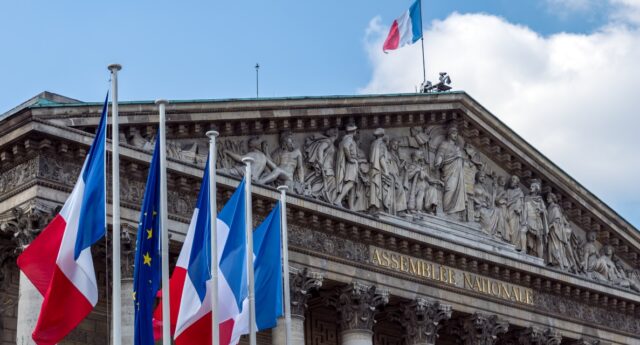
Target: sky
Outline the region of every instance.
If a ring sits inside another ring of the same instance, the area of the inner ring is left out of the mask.
[[[343,95],[413,92],[423,78],[419,43],[384,55],[380,49],[391,22],[410,6],[413,0],[237,1],[70,1],[0,1],[0,114],[44,90],[85,101],[100,101],[109,86],[107,64],[118,62],[124,66],[119,75],[120,100],[247,98],[256,96],[255,64],[260,63],[260,97]],[[437,79],[437,72],[448,71],[455,89],[467,92],[546,156],[629,221],[640,229],[640,153],[639,118],[640,98],[640,0],[423,0],[423,17],[428,79]]]

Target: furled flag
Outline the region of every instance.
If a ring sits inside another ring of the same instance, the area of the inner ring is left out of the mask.
[[[161,270],[160,235],[159,228],[160,216],[158,212],[160,204],[160,187],[159,140],[156,140],[155,148],[151,162],[141,212],[137,235],[133,289],[133,300],[135,320],[135,326],[134,345],[154,345],[154,340],[152,318],[156,295],[160,284]]]
[[[37,323],[32,335],[34,341],[39,345],[52,345],[58,343],[82,321],[91,311],[98,301],[98,290],[90,246],[104,236],[106,227],[106,200],[105,163],[107,94],[94,141],[89,151],[75,186],[60,212],[31,243],[18,258],[17,263],[22,271],[44,297]]]
[[[271,212],[253,233],[254,249],[255,303],[258,307],[256,311],[256,319],[257,329],[260,331],[271,328],[276,327],[278,317],[283,314],[283,303],[282,298],[283,294],[282,273],[281,236],[281,204],[278,202]]]
[[[209,183],[208,173],[209,165],[207,161],[198,199],[185,240],[170,282],[171,326],[176,344],[183,345],[211,344],[211,290],[209,286],[211,280],[210,261],[210,240]],[[244,179],[218,216],[217,224],[218,236],[218,301],[220,329],[219,339],[221,345],[236,344],[240,335],[248,333],[248,294],[246,260],[245,212]],[[156,325],[160,324],[162,306],[158,306],[155,313]]]
[[[422,38],[421,0],[416,0],[409,9],[393,22],[388,35],[383,45],[383,50],[385,53],[389,50],[394,50],[415,42]]]

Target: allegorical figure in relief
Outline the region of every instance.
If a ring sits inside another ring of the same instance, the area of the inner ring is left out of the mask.
[[[336,148],[335,143],[339,134],[337,128],[331,128],[323,135],[306,137],[304,150],[308,164],[312,167],[312,171],[307,175],[305,183],[309,194],[314,197],[322,199],[333,204],[336,196],[337,186],[335,173],[336,155]]]
[[[225,155],[229,157],[238,163],[238,165],[228,168],[219,169],[218,172],[225,173],[236,176],[244,176],[245,170],[245,165],[242,161],[242,157],[248,157],[253,158],[254,161],[251,166],[252,180],[257,182],[267,166],[271,169],[275,169],[277,167],[261,150],[262,139],[258,137],[253,137],[248,140],[248,152],[242,156],[238,154],[226,149],[223,151]]]
[[[285,183],[291,187],[294,187],[293,190],[297,190],[295,182],[302,184],[304,181],[304,164],[302,152],[295,145],[292,134],[289,132],[283,132],[280,137],[280,146],[272,155],[276,167],[272,168],[271,172],[260,178],[258,183],[263,184],[267,184],[277,180]]]
[[[465,162],[462,149],[457,145],[458,135],[458,129],[454,126],[450,126],[447,131],[447,138],[440,143],[436,152],[435,166],[441,170],[441,177],[444,183],[443,200],[443,211],[447,214],[457,214],[462,217],[466,208],[467,202],[467,194],[465,188],[464,166]]]
[[[435,179],[430,174],[430,168],[425,162],[425,153],[421,151],[414,151],[412,154],[412,162],[408,164],[405,179],[405,183],[408,187],[409,194],[408,205],[409,212],[421,212],[425,211],[435,216],[438,204],[438,193],[436,185],[443,186],[443,182]]]
[[[613,260],[619,274],[618,280],[620,283],[616,285],[618,285],[629,288],[637,292],[640,292],[640,281],[633,276],[634,272],[630,270],[627,271],[619,258],[616,258]]]
[[[354,210],[356,199],[356,189],[354,188],[358,178],[359,168],[357,145],[354,137],[358,128],[354,125],[350,124],[345,127],[346,132],[338,147],[336,162],[336,175],[338,190],[339,193],[334,202],[337,205],[341,206],[344,198],[348,195],[348,203],[349,209]]]
[[[386,210],[392,213],[393,209],[393,201],[394,197],[393,193],[392,182],[393,177],[389,171],[389,155],[387,147],[387,143],[388,139],[385,135],[384,129],[378,127],[373,134],[375,138],[371,144],[371,148],[369,158],[370,167],[369,174],[370,179],[369,200],[369,210],[374,213]]]
[[[613,247],[606,245],[601,248],[600,256],[596,260],[590,272],[590,277],[597,280],[614,283],[613,284],[626,288],[630,288],[630,281],[625,278],[624,272],[620,272],[613,260]]]
[[[502,208],[495,207],[495,196],[486,188],[486,175],[484,171],[477,171],[475,178],[474,194],[471,197],[474,205],[476,220],[481,224],[481,228],[487,233],[498,238],[502,238],[505,231],[504,217]]]
[[[520,233],[524,226],[523,218],[524,206],[524,194],[520,186],[520,181],[518,176],[512,175],[509,181],[509,187],[506,191],[506,211],[507,209],[506,218],[507,218],[506,225],[507,238],[510,239],[511,243],[521,250],[522,248],[518,246],[520,237]]]
[[[544,245],[548,232],[547,221],[547,213],[542,196],[540,195],[541,187],[541,182],[535,178],[530,185],[530,190],[524,201],[524,217],[525,231],[520,231],[520,240],[516,247],[521,250],[525,250],[535,256],[544,258]]]
[[[597,233],[595,231],[591,231],[587,233],[586,240],[582,248],[582,259],[580,264],[582,269],[588,276],[592,276],[596,262],[598,258],[598,248],[596,244]]]
[[[398,214],[407,210],[407,197],[404,184],[406,167],[407,163],[402,158],[399,151],[400,141],[398,138],[393,138],[389,141],[388,162],[389,173],[392,178],[393,194],[395,198],[393,201],[393,213]]]
[[[548,193],[547,198],[548,209],[547,209],[549,234],[547,242],[547,252],[548,257],[546,260],[549,265],[556,266],[564,270],[569,270],[575,272],[579,272],[578,263],[578,259],[572,247],[571,243],[573,231],[569,222],[557,202],[557,198],[554,193]]]

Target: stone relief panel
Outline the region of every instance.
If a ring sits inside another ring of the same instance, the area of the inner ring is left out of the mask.
[[[640,291],[639,274],[612,254],[587,240],[583,230],[569,220],[557,195],[544,191],[540,180],[534,178],[523,182],[518,176],[509,176],[463,137],[455,122],[445,124],[360,131],[355,124],[348,124],[341,128],[330,128],[321,133],[296,133],[285,131],[279,134],[248,138],[236,137],[222,138],[219,143],[218,169],[220,173],[238,176],[244,175],[243,155],[253,157],[252,174],[255,183],[275,186],[283,184],[288,185],[293,193],[373,216],[406,219],[415,224],[426,223],[429,217],[434,216],[462,223],[476,230],[478,234],[512,246],[513,250],[543,259],[546,264],[557,269],[628,289]]]
[[[18,187],[23,185],[30,180],[35,178],[38,167],[37,159],[34,158],[29,160],[26,162],[1,173],[0,174],[0,195],[12,191]]]

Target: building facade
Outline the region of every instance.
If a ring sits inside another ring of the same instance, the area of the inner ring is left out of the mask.
[[[241,156],[253,156],[253,222],[258,225],[278,199],[277,185],[289,185],[288,205],[290,281],[294,344],[324,345],[529,344],[640,344],[640,232],[521,138],[464,92],[424,94],[241,100],[174,101],[167,106],[169,226],[171,237],[171,260],[174,265],[194,207],[208,149],[205,131],[218,129],[218,205],[224,205],[244,173]],[[42,298],[17,268],[14,260],[59,209],[73,187],[99,121],[101,103],[86,103],[49,93],[43,93],[0,116],[0,344],[29,344]],[[131,296],[135,232],[158,121],[157,108],[153,102],[123,102],[120,106],[122,253],[124,343],[131,343],[133,316]],[[100,304],[62,344],[105,344],[109,343],[110,245],[105,239],[93,251],[100,288]],[[284,333],[281,327],[258,334],[259,344],[282,344]]]

